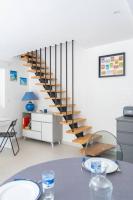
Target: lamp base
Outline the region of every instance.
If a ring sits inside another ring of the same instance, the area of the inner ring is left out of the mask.
[[[28,102],[25,107],[25,108],[28,112],[32,112],[35,108],[35,106],[32,102]]]

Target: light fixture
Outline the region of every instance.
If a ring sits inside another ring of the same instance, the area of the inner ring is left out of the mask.
[[[30,101],[32,100],[38,100],[38,98],[35,94],[34,92],[25,92],[24,97],[23,95],[22,101],[29,101],[26,105],[25,108],[26,110],[30,112],[34,111],[35,107],[35,105]]]

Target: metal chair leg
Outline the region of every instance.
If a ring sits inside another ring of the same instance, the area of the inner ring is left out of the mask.
[[[1,142],[0,147],[0,149],[3,143],[6,138],[3,138],[2,142]]]
[[[15,136],[14,134],[17,145],[17,149],[18,148],[16,152],[15,152],[12,141],[11,137],[9,137],[12,149],[14,156],[16,156],[19,151],[19,146],[18,141],[16,135]]]
[[[14,128],[16,124],[17,120],[18,119],[14,120],[13,120],[9,126],[6,132],[0,132],[0,136],[2,137],[2,141],[0,145],[0,152],[2,152],[8,139],[10,140],[11,145],[14,156],[16,156],[19,151],[19,145],[16,135],[15,129]],[[17,145],[17,149],[16,152],[12,142],[13,137],[15,137],[15,141]]]
[[[18,153],[20,148],[19,147],[18,139],[17,138],[15,133],[15,138],[18,149],[16,153],[17,156],[17,152]]]
[[[7,142],[8,138],[4,138],[0,147],[1,147],[0,152],[2,152],[5,146],[6,142]],[[3,146],[2,145],[3,144]],[[5,140],[6,139],[6,140]],[[5,142],[4,142],[5,141]],[[4,144],[3,144],[4,143]]]

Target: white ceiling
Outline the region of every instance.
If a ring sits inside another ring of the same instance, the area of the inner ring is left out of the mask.
[[[0,0],[0,58],[5,58],[17,55],[23,52],[59,42],[72,39],[76,40],[86,47],[90,47],[117,41],[128,39],[133,37],[133,0]]]

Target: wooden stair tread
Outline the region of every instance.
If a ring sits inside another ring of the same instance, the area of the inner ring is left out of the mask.
[[[99,140],[102,136],[102,135],[87,133],[89,134],[87,134],[82,137],[80,137],[72,141],[75,143],[82,144],[80,145],[84,144],[88,142],[95,141]]]
[[[59,105],[49,105],[49,107],[66,107],[66,104],[61,104],[63,105],[57,104]],[[73,104],[67,104],[67,107],[71,107],[75,106],[75,104],[71,105]]]
[[[20,55],[21,57],[21,58],[26,57],[29,58],[27,57],[32,58],[36,58],[36,54],[35,53],[31,54],[33,53],[25,53]],[[38,58],[39,58],[39,57],[38,56]]]
[[[81,132],[87,131],[89,129],[93,127],[90,126],[82,126],[80,127],[72,129],[74,130],[70,129],[72,130],[67,130],[66,133],[71,134],[77,134]]]
[[[33,57],[29,57],[29,58],[25,56],[26,57],[21,57],[21,60],[24,61],[29,62],[27,61],[31,62],[34,61],[32,62],[36,62],[36,57],[31,58]],[[37,58],[37,63],[41,63],[40,62],[40,58]],[[44,63],[45,62],[41,62],[43,65]]]
[[[44,73],[44,77],[45,75],[46,74],[50,75],[50,72],[47,72],[47,70],[45,74],[45,71],[46,70],[43,70],[39,71],[41,70],[39,70],[31,69],[27,70],[27,72],[31,72],[34,73],[39,72]],[[51,74],[53,74],[52,71]]]
[[[65,120],[60,122],[58,122],[62,125],[68,125],[73,124],[73,121],[75,123],[82,122],[86,120],[85,118],[77,118],[72,121],[73,120],[67,120],[67,123]]]
[[[55,93],[55,90],[50,90],[52,91],[48,90],[42,90],[39,92],[47,93],[48,92]],[[64,90],[56,90],[56,93],[63,93],[67,91]]]
[[[36,62],[36,58],[34,57],[32,58],[28,57],[30,58],[26,57],[21,57],[21,60],[32,64],[32,61],[35,62],[34,64],[38,63],[39,65],[40,63],[40,58],[37,58],[37,62]],[[45,64],[45,62],[41,61],[41,64]]]
[[[115,145],[102,143],[96,143],[91,146],[87,148],[85,148],[85,147],[80,150],[80,152],[84,155],[92,156],[96,156],[100,155],[105,152],[109,150],[110,150],[115,147]]]
[[[45,79],[45,76],[40,76],[42,77],[38,76],[31,76],[31,79]],[[46,75],[46,79],[53,80],[55,80],[55,78],[51,77],[48,75]]]
[[[34,65],[38,64],[40,67],[40,63],[42,67],[43,64],[46,64],[43,62],[39,63],[41,62],[39,61],[37,61],[37,62],[33,60],[34,63],[32,63],[31,59],[29,62],[26,62],[32,65],[33,64],[36,64]]]
[[[55,112],[54,115],[59,116],[64,116],[71,115],[72,113],[72,111],[68,111],[66,115],[66,112],[60,112],[62,113],[58,112]],[[73,114],[78,114],[81,112],[79,111],[74,111]]]
[[[27,63],[23,63],[20,65],[27,67],[33,67],[31,66],[36,67],[36,65],[39,69],[40,65],[41,64],[35,64]],[[48,69],[50,68],[44,65],[41,65],[41,69],[46,69],[44,68]]]
[[[68,100],[72,98],[67,97],[69,98],[63,97],[64,98],[56,97],[57,98],[53,97],[45,97],[45,99],[53,99],[62,100],[66,100],[67,99]]]
[[[31,60],[33,59],[29,59],[29,62],[27,58],[27,61],[25,58],[21,58],[21,60],[26,62],[32,65],[32,64],[36,64],[34,65],[38,64],[40,67],[40,61],[38,59],[37,63],[35,59]],[[46,63],[42,62],[41,61],[41,65],[44,65]]]
[[[36,56],[35,54],[31,55],[33,54],[27,55],[23,55],[25,54],[21,55],[21,59],[24,59],[26,62],[26,58],[28,62],[28,59],[36,59]],[[40,58],[38,57],[37,57],[38,60]]]
[[[56,83],[50,83],[52,84],[48,83],[44,84],[46,83],[35,83],[35,85],[40,85],[44,86],[42,85],[46,86],[44,85],[49,86],[60,86],[61,85],[57,83],[56,85],[54,84]]]

